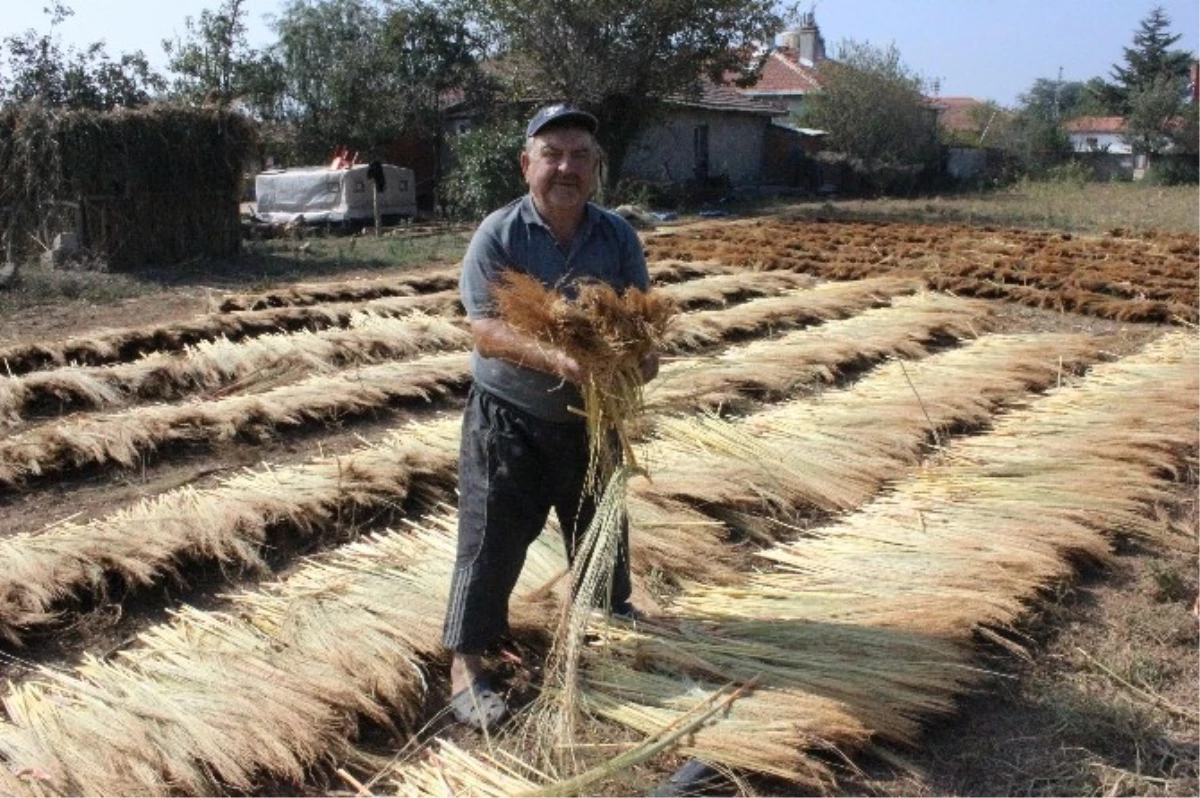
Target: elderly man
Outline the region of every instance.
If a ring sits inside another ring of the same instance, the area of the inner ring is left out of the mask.
[[[488,216],[476,231],[464,258],[460,286],[474,341],[472,360],[473,383],[464,415],[459,471],[459,515],[458,548],[444,628],[444,643],[453,653],[451,668],[452,708],[458,720],[483,730],[495,726],[508,710],[483,671],[482,653],[508,629],[508,602],[524,563],[527,549],[540,533],[553,507],[570,556],[594,514],[595,502],[584,490],[589,448],[584,421],[570,409],[582,406],[578,385],[587,379],[583,364],[513,329],[495,315],[491,290],[504,270],[518,270],[536,276],[544,285],[569,293],[578,280],[601,280],[621,291],[632,286],[647,291],[649,281],[644,255],[636,233],[623,219],[588,202],[598,174],[597,119],[578,109],[558,103],[541,109],[528,124],[520,165],[529,193]],[[637,617],[632,605],[626,529],[615,570],[609,604],[613,613]],[[657,355],[643,363],[643,376],[650,380],[658,370]]]

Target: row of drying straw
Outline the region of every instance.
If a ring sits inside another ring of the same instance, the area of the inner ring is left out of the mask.
[[[94,332],[57,341],[20,343],[0,348],[0,360],[5,375],[14,376],[41,369],[77,364],[93,366],[129,361],[145,353],[179,351],[186,346],[223,337],[233,340],[285,330],[316,330],[345,326],[354,313],[365,311],[385,316],[417,311],[437,315],[454,316],[462,311],[456,290],[442,290],[410,296],[405,294],[422,288],[421,278],[414,276],[392,292],[397,295],[366,301],[335,302],[310,306],[286,306],[239,312],[211,312],[183,321]],[[669,262],[652,265],[651,270],[656,282],[672,282],[731,272],[734,268],[713,262],[682,263]],[[441,278],[436,273],[428,287],[434,287]]]
[[[359,305],[323,305],[323,323],[293,332],[280,332],[230,339],[225,333],[175,351],[171,349],[157,351],[133,361],[100,366],[72,365],[0,378],[0,416],[13,425],[31,408],[59,407],[65,409],[115,408],[141,400],[170,400],[193,394],[207,395],[246,391],[298,379],[309,372],[326,372],[353,365],[366,365],[425,353],[470,347],[462,319],[448,305],[450,293],[425,297],[406,297],[379,300]],[[684,307],[723,306],[735,300],[778,294],[808,286],[812,279],[790,273],[768,273],[744,276],[718,275],[664,288]],[[421,311],[421,304],[443,312],[434,318]]]
[[[94,595],[113,577],[129,584],[147,584],[195,559],[211,557],[245,566],[257,563],[265,528],[290,518],[298,529],[318,526],[352,503],[369,508],[387,500],[398,471],[409,459],[384,442],[381,456],[373,446],[341,458],[293,468],[277,468],[239,476],[212,490],[184,488],[144,501],[115,515],[85,523],[66,522],[40,534],[7,539],[0,544],[0,631],[14,641],[54,618],[54,608],[68,597]],[[920,341],[972,331],[982,320],[978,304],[937,295],[923,294],[899,299],[893,309],[878,309],[818,329],[740,347],[720,356],[670,363],[649,393],[651,403],[657,410],[721,403],[746,393],[780,399],[795,388],[826,383],[842,370],[862,367],[867,356],[874,361],[889,355],[918,356],[925,354]],[[707,560],[720,563],[719,553],[694,547],[682,553],[650,550],[649,559],[665,567]],[[448,441],[440,468],[453,468],[454,444]],[[293,500],[297,507],[288,514],[278,504]],[[678,515],[680,509],[672,506],[664,515]],[[406,435],[390,439],[408,442]]]
[[[465,352],[349,369],[332,375],[320,374],[257,394],[237,395],[210,401],[144,406],[109,415],[82,414],[67,420],[46,423],[0,441],[0,486],[15,487],[27,478],[105,464],[134,465],[171,443],[207,444],[285,426],[363,413],[399,402],[422,402],[466,387],[470,376]],[[668,345],[672,351],[684,352],[718,345],[725,337],[787,326],[786,319],[796,325],[849,316],[868,307],[886,304],[887,297],[912,292],[911,283],[885,281],[827,285],[755,300],[728,309],[701,311],[684,316]]]

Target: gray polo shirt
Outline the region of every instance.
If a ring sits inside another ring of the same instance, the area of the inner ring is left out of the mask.
[[[636,233],[624,219],[589,202],[585,207],[585,217],[567,253],[558,246],[548,226],[540,217],[529,194],[490,214],[477,229],[464,257],[460,283],[461,299],[470,320],[496,316],[491,289],[501,271],[514,268],[537,277],[545,285],[571,296],[576,280],[603,280],[621,292],[632,286],[648,291],[649,281],[644,254]],[[476,384],[503,400],[539,418],[556,422],[580,420],[568,407],[581,407],[579,389],[557,377],[496,358],[483,357],[476,351],[472,353],[472,373]]]

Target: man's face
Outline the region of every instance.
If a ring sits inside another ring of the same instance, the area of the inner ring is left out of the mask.
[[[581,213],[595,183],[596,151],[592,135],[582,128],[552,128],[536,135],[531,146],[522,151],[521,158],[522,173],[540,211],[551,214]]]

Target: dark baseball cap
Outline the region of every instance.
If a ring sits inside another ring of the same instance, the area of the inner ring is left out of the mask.
[[[591,114],[570,105],[558,103],[544,107],[538,111],[528,123],[526,131],[526,138],[532,137],[545,128],[551,125],[566,124],[576,125],[587,129],[590,133],[595,134],[598,128],[598,120]]]

